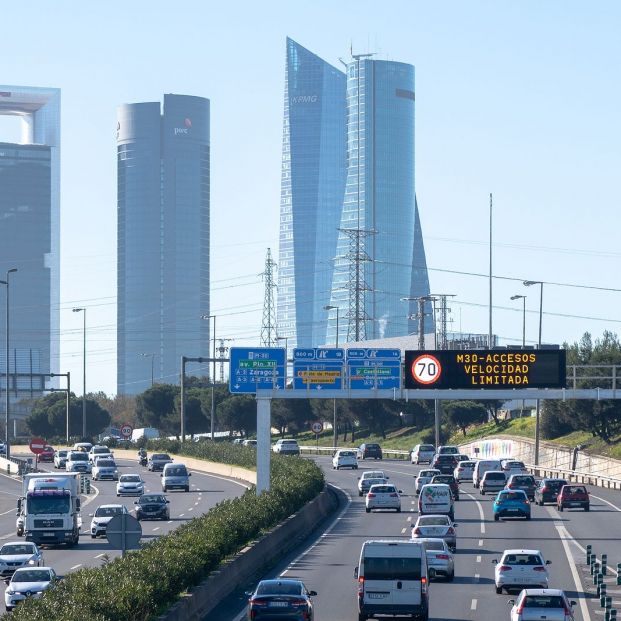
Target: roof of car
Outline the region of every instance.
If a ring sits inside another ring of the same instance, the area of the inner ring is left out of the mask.
[[[98,509],[105,508],[119,508],[124,507],[124,505],[116,503],[111,503],[109,504],[103,504],[98,507]]]
[[[523,589],[521,594],[528,595],[544,595],[557,596],[561,596],[565,595],[564,591],[559,589],[540,589],[534,588],[532,589]]]
[[[505,549],[502,553],[503,555],[510,554],[536,554],[541,555],[541,551],[540,550],[530,549]]]

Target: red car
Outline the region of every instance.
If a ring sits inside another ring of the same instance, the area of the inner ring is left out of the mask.
[[[562,511],[566,508],[581,508],[588,512],[590,508],[590,503],[588,491],[584,485],[567,484],[562,487],[557,497],[557,510]]]
[[[38,456],[38,462],[53,462],[55,451],[53,447],[46,445],[43,450]]]

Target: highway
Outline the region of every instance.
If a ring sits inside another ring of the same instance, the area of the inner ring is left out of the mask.
[[[621,559],[621,493],[592,487],[591,512],[567,510],[560,514],[553,506],[532,506],[532,521],[517,520],[494,522],[491,509],[492,495],[481,496],[470,483],[462,482],[461,500],[456,503],[456,521],[458,525],[458,549],[455,556],[456,576],[453,583],[434,581],[430,588],[430,618],[437,621],[494,620],[509,619],[510,606],[506,603],[513,595],[495,594],[493,558],[499,559],[504,548],[538,548],[550,561],[550,588],[563,588],[570,598],[576,600],[576,620],[593,621],[604,618],[601,610],[592,597],[594,591],[582,549],[591,543],[598,556],[606,551],[613,569]],[[370,538],[409,537],[411,525],[417,518],[417,499],[413,492],[414,476],[420,468],[407,463],[387,460],[361,462],[359,471],[333,471],[329,457],[319,457],[315,460],[323,467],[328,481],[342,490],[348,498],[340,513],[321,536],[307,542],[306,546],[265,577],[281,575],[303,579],[308,588],[319,592],[315,600],[315,620],[320,621],[357,621],[356,584],[353,575],[362,542]],[[356,482],[361,470],[382,468],[404,493],[401,514],[390,512],[365,514],[363,498],[358,497]],[[240,591],[222,605],[204,621],[238,621],[244,618],[245,598]],[[621,586],[612,591],[614,602],[621,608]],[[249,591],[255,585],[245,585]]]
[[[97,481],[91,486],[92,492],[89,496],[82,496],[82,532],[78,547],[69,550],[63,546],[43,548],[46,563],[54,568],[58,574],[64,575],[71,571],[84,567],[99,566],[105,559],[117,557],[121,552],[112,549],[104,536],[92,540],[89,529],[91,520],[89,516],[100,504],[119,503],[124,504],[130,512],[137,497],[116,497],[116,481]],[[165,494],[170,501],[170,521],[141,521],[144,542],[169,532],[195,516],[205,513],[221,500],[238,496],[246,490],[248,484],[192,470],[191,489],[189,493],[178,491],[170,491]],[[21,493],[21,482],[2,473],[0,477],[0,542],[24,540],[15,535],[16,507],[17,498]],[[116,459],[120,474],[133,473],[140,473],[146,484],[145,491],[161,492],[160,472],[152,473],[145,468],[139,466],[136,460]],[[40,464],[40,469],[55,472],[52,464]]]

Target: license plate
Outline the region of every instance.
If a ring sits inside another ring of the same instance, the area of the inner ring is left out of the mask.
[[[577,502],[571,502],[567,504],[569,505],[567,506],[580,506],[581,503]]]
[[[44,537],[54,537],[54,533],[50,532],[45,532],[41,535]]]
[[[287,602],[277,601],[270,601],[268,604],[269,607],[287,607],[288,605],[288,603]]]
[[[371,599],[381,599],[385,597],[387,595],[383,593],[367,593],[368,598]]]

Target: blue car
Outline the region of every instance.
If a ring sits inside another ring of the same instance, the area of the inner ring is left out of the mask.
[[[495,522],[501,518],[512,517],[523,517],[529,521],[531,518],[531,506],[526,493],[522,490],[501,490],[498,494],[493,504],[493,513]]]

